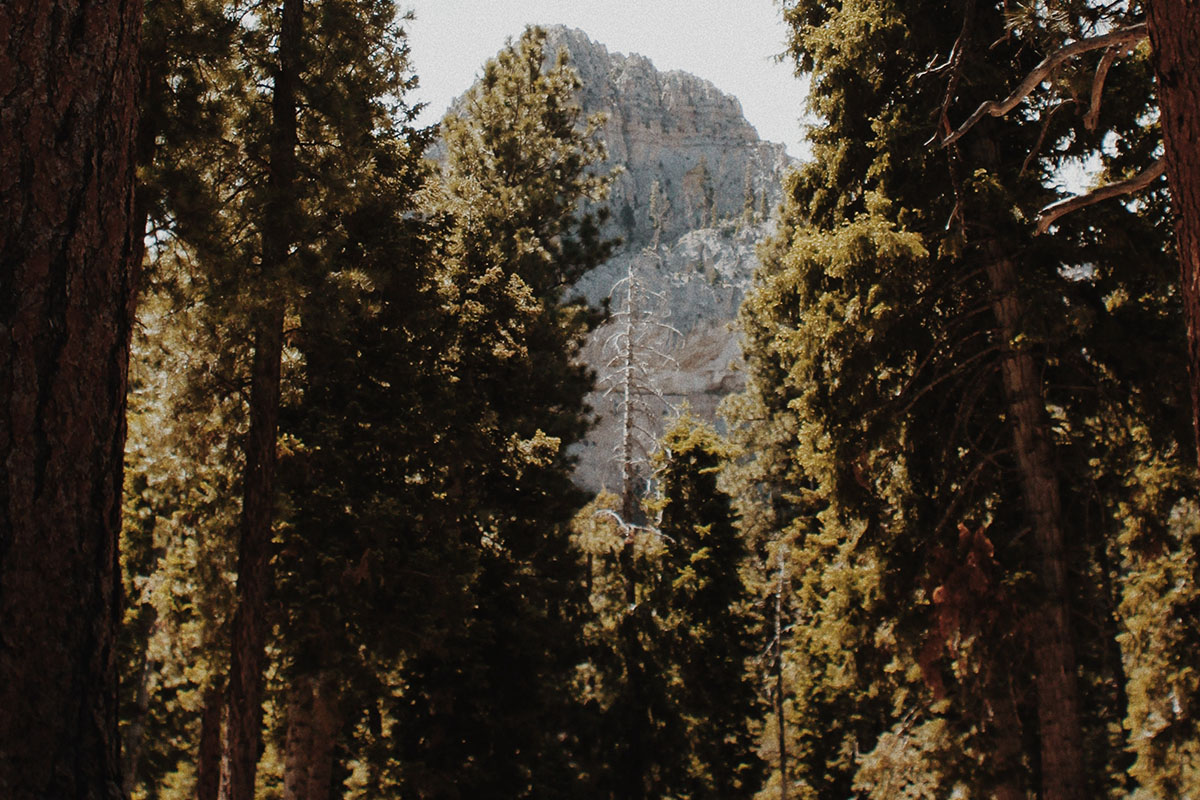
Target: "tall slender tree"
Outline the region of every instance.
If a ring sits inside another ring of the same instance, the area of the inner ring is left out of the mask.
[[[673,671],[669,693],[674,712],[682,718],[683,750],[669,755],[683,764],[678,785],[664,787],[667,795],[696,799],[753,797],[761,782],[760,767],[749,726],[759,710],[755,682],[748,668],[754,652],[755,623],[750,614],[750,595],[742,574],[749,550],[736,527],[732,499],[717,486],[726,453],[715,432],[686,413],[663,435],[658,474],[659,498],[655,503],[659,532],[665,541],[659,604],[664,630],[664,647]]]
[[[603,152],[594,135],[598,121],[585,119],[575,99],[580,80],[563,54],[546,54],[544,31],[530,29],[485,66],[483,76],[441,125],[445,151],[437,206],[450,224],[438,279],[445,292],[444,304],[458,322],[446,351],[446,375],[452,383],[457,420],[441,436],[454,454],[445,460],[447,492],[458,513],[445,527],[476,553],[469,577],[470,610],[441,645],[420,651],[404,665],[405,694],[398,708],[401,768],[407,790],[427,796],[535,797],[573,794],[578,776],[576,737],[568,722],[579,709],[568,691],[575,666],[581,659],[576,622],[585,601],[580,555],[571,549],[567,526],[586,498],[571,484],[569,448],[587,429],[584,401],[592,376],[576,359],[585,333],[598,316],[567,294],[574,281],[605,258],[611,248],[600,239],[595,207],[603,198],[606,181],[594,172]]]
[[[220,798],[224,800],[252,800],[261,733],[263,672],[268,625],[267,602],[273,583],[269,550],[274,522],[276,442],[280,399],[284,320],[287,298],[280,280],[289,264],[292,249],[298,237],[299,204],[295,189],[297,178],[297,109],[304,31],[304,0],[282,0],[272,81],[267,196],[260,223],[263,302],[251,310],[254,354],[250,373],[249,426],[246,440],[239,539],[237,603],[233,621],[227,704],[228,721],[222,759]]]

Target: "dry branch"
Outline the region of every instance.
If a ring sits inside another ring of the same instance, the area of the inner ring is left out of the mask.
[[[1081,208],[1115,197],[1135,193],[1145,188],[1165,172],[1165,157],[1160,157],[1155,163],[1134,177],[1126,180],[1107,184],[1082,195],[1077,195],[1051,204],[1042,209],[1038,217],[1037,234],[1045,233],[1056,220]]]
[[[1011,111],[1025,99],[1064,62],[1084,53],[1099,49],[1121,46],[1128,47],[1148,36],[1146,23],[1139,23],[1101,36],[1079,40],[1052,53],[1036,66],[1006,99],[998,101],[986,101],[955,131],[939,141],[942,148],[957,141],[986,116],[1000,117]]]
[[[1101,105],[1103,90],[1108,71],[1117,58],[1126,50],[1126,46],[1110,47],[1102,57],[1095,74],[1092,86],[1089,110],[1083,119],[1085,128],[1089,131],[1094,131],[1097,126]]]

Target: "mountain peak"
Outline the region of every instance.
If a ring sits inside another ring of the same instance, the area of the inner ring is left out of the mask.
[[[620,235],[629,243],[644,244],[650,240],[653,226],[649,218],[649,199],[655,182],[670,204],[662,236],[665,243],[718,219],[739,217],[748,198],[756,205],[773,207],[778,201],[782,175],[790,162],[783,145],[761,141],[754,127],[745,119],[740,101],[704,79],[683,71],[659,71],[645,55],[615,53],[577,28],[555,25],[545,27],[549,53],[564,47],[583,84],[579,100],[586,113],[604,112],[607,119],[601,134],[608,148],[608,167],[621,166],[624,170],[614,181],[610,202]]]

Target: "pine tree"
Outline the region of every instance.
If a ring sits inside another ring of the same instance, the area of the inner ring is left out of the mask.
[[[1005,39],[1000,9],[976,4],[970,21],[935,24],[945,13],[940,4],[846,6],[803,2],[785,6],[799,66],[814,73],[813,107],[827,123],[812,132],[818,160],[794,177],[777,239],[765,249],[757,290],[745,307],[751,386],[733,407],[743,421],[745,522],[766,576],[781,543],[788,546],[796,624],[785,665],[796,699],[788,741],[798,795],[842,796],[858,790],[882,797],[903,787],[878,781],[879,775],[911,775],[906,791],[929,793],[934,785],[1014,798],[1039,786],[1045,797],[1067,797],[1091,790],[1123,786],[1120,747],[1108,727],[1121,708],[1121,663],[1115,652],[1113,570],[1104,553],[1120,526],[1116,497],[1124,493],[1109,448],[1115,439],[1152,418],[1143,453],[1166,457],[1177,442],[1171,420],[1179,385],[1165,404],[1150,399],[1152,382],[1133,362],[1130,330],[1177,315],[1164,290],[1162,261],[1143,256],[1146,291],[1131,308],[1096,301],[1123,296],[1121,262],[1084,224],[1035,241],[1017,209],[1044,205],[1051,164],[1025,159],[1037,145],[1040,127],[1015,120],[992,124],[973,145],[945,155],[922,145],[940,122],[947,87],[969,105],[1030,59],[1019,43]],[[1129,209],[1108,210],[1128,240],[1103,239],[1109,247],[1157,237],[1153,213],[1140,218]],[[1096,639],[1071,633],[1075,611],[1098,606]],[[1078,490],[1090,484],[1110,487],[1109,495]],[[1070,251],[1069,241],[1086,243],[1087,255]],[[1020,282],[1008,271],[1020,261]]]
[[[401,772],[406,790],[428,796],[537,797],[573,794],[579,774],[569,717],[577,711],[568,689],[579,654],[575,624],[584,604],[581,559],[570,547],[567,526],[585,498],[571,484],[567,447],[586,431],[583,401],[592,379],[575,358],[594,315],[579,301],[567,301],[566,291],[582,274],[605,258],[609,247],[599,240],[597,222],[581,205],[601,200],[604,181],[591,172],[602,153],[593,137],[596,121],[585,123],[574,99],[580,83],[564,57],[546,58],[543,32],[532,28],[485,66],[483,76],[441,126],[445,152],[437,209],[450,220],[440,276],[445,308],[457,323],[445,353],[456,419],[443,436],[453,449],[445,461],[448,498],[458,512],[445,528],[474,550],[477,560],[468,576],[471,605],[444,642],[414,654],[403,668],[404,696],[396,708]]]
[[[1192,380],[1192,419],[1200,456],[1200,358],[1197,329],[1200,318],[1200,290],[1195,242],[1200,228],[1200,207],[1196,196],[1200,175],[1190,145],[1200,138],[1200,121],[1193,101],[1200,90],[1193,76],[1200,72],[1200,54],[1194,46],[1192,34],[1200,18],[1185,7],[1155,0],[1142,3],[1108,5],[1079,0],[1056,0],[1050,3],[1025,5],[1011,11],[1010,30],[1046,55],[1028,73],[1017,71],[1009,77],[1014,89],[984,103],[955,131],[943,114],[943,131],[933,137],[949,144],[965,136],[985,116],[1001,116],[1024,104],[1028,113],[1043,117],[1044,132],[1035,151],[1052,128],[1074,127],[1070,139],[1091,149],[1093,158],[1107,165],[1115,148],[1122,156],[1129,153],[1127,136],[1134,123],[1150,130],[1151,147],[1141,149],[1131,168],[1091,190],[1043,206],[1038,218],[1038,231],[1044,231],[1062,217],[1092,204],[1141,192],[1162,182],[1157,180],[1166,172],[1172,196],[1181,269],[1180,290],[1184,300],[1187,329],[1188,364]],[[1111,118],[1125,116],[1123,132],[1107,127]],[[1078,107],[1081,120],[1058,112],[1072,106]],[[956,99],[948,92],[943,108],[949,110]],[[1136,75],[1133,93],[1128,92],[1128,75]],[[970,28],[971,6],[967,7],[965,31]],[[1151,116],[1159,119],[1159,125],[1142,125]],[[1134,69],[1121,69],[1128,60],[1136,64]],[[1109,80],[1125,72],[1125,81]],[[1041,87],[1049,87],[1048,97],[1041,96]],[[1149,51],[1137,44],[1149,40]]]
[[[669,692],[673,711],[682,717],[683,749],[662,754],[684,763],[680,783],[663,787],[667,796],[697,799],[752,797],[758,786],[760,776],[749,724],[758,711],[755,685],[748,677],[747,667],[755,649],[753,637],[755,625],[749,615],[750,596],[740,572],[748,553],[736,525],[731,498],[716,485],[726,455],[715,433],[686,413],[663,436],[657,476],[660,496],[655,505],[659,518],[658,527],[665,544],[662,567],[661,615],[672,674]]]
[[[159,628],[141,652],[155,651],[153,679],[179,693],[140,716],[148,725],[146,789],[190,792],[193,779],[200,797],[215,797],[211,756],[221,715],[218,691],[225,683],[227,643],[218,643],[233,612],[218,555],[231,543],[229,505],[204,500],[206,480],[224,499],[231,495],[243,457],[227,440],[245,427],[250,352],[228,342],[245,342],[258,309],[283,303],[293,330],[282,354],[280,382],[290,425],[282,451],[290,459],[308,443],[296,437],[330,423],[326,388],[338,380],[357,380],[310,346],[324,338],[337,359],[353,346],[397,349],[397,339],[379,335],[408,314],[410,278],[430,266],[412,254],[413,225],[404,220],[424,171],[417,166],[426,137],[408,129],[403,93],[412,84],[400,22],[390,2],[306,3],[294,85],[298,106],[297,137],[305,142],[294,167],[306,177],[280,216],[279,192],[270,187],[271,127],[250,80],[279,66],[271,33],[280,22],[267,8],[258,24],[241,27],[225,18],[225,7],[200,1],[154,6],[150,85],[172,89],[152,96],[157,146],[143,172],[146,207],[161,241],[151,269],[164,278],[156,288],[154,305],[172,309],[171,323],[153,322],[147,349],[163,348],[164,372],[173,376],[166,390],[148,399],[151,419],[173,419],[174,436],[145,441],[144,473],[151,491],[134,485],[134,503],[148,513],[147,535],[162,558],[159,571],[132,578],[160,587],[163,597],[149,597]],[[269,218],[296,238],[285,267],[265,276],[261,262],[262,224]],[[355,441],[342,436],[310,443],[329,446],[345,466]],[[295,426],[294,401],[310,389],[316,402],[305,408],[307,429]],[[241,738],[252,745],[251,767],[261,739],[273,743],[252,719]],[[372,542],[356,539],[346,554],[361,557]],[[381,391],[362,401],[380,415]],[[163,660],[163,638],[180,645]],[[160,599],[189,597],[182,610]],[[361,376],[369,387],[384,379],[377,374]],[[242,708],[253,717],[261,703],[250,701]],[[198,555],[205,569],[189,579]],[[149,364],[149,380],[167,380]],[[203,531],[199,548],[185,537]],[[127,730],[136,732],[139,714],[133,713]],[[281,519],[270,509],[271,524],[278,532]],[[243,687],[256,683],[250,666]],[[259,588],[274,594],[273,579]],[[175,257],[181,267],[161,268]],[[316,521],[342,522],[313,513]],[[165,483],[155,471],[171,470]],[[184,764],[196,760],[199,774]],[[275,435],[265,449],[276,451]]]

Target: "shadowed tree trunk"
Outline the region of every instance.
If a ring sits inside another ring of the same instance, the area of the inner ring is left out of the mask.
[[[337,739],[341,724],[338,687],[333,673],[328,672],[316,677],[306,675],[295,678],[288,696],[288,724],[285,746],[284,800],[329,800]]]
[[[992,304],[1003,351],[1001,370],[1025,507],[1038,547],[1038,562],[1043,594],[1041,612],[1032,632],[1037,689],[1043,800],[1083,800],[1086,788],[1078,691],[1073,642],[1070,634],[1065,545],[1060,496],[1040,378],[1032,354],[1018,343],[1024,311],[1019,295],[1015,265],[998,243],[989,240],[982,245],[992,292]]]
[[[313,717],[314,693],[312,679],[306,675],[295,678],[288,692],[287,725],[284,759],[284,800],[308,800],[310,764],[313,744]]]
[[[280,378],[285,302],[279,281],[284,274],[294,237],[297,124],[298,61],[303,35],[303,0],[283,0],[281,28],[273,87],[270,144],[270,196],[261,222],[263,291],[273,294],[256,312],[247,443],[239,547],[237,606],[234,617],[227,705],[228,721],[221,767],[221,800],[253,800],[261,730],[264,659],[267,630],[267,599],[273,585],[269,550],[275,497],[276,440],[280,398]]]
[[[224,693],[218,685],[214,684],[205,689],[201,722],[201,731],[197,759],[197,767],[196,800],[217,800],[219,788],[221,755],[221,731],[224,708]]]
[[[339,709],[339,693],[336,681],[332,673],[326,673],[316,685],[313,699],[312,742],[310,759],[308,800],[330,800],[335,750],[341,725],[341,717]]]
[[[1147,7],[1147,19],[1156,76],[1169,186],[1176,223],[1177,242],[1181,264],[1181,291],[1185,311],[1197,457],[1200,463],[1200,4],[1176,0],[1151,0]]]
[[[0,263],[0,795],[7,800],[119,798],[121,792],[114,637],[120,620],[118,555],[128,355],[140,235],[132,226],[137,69],[142,3],[138,0],[92,3],[7,0],[0,6]]]

